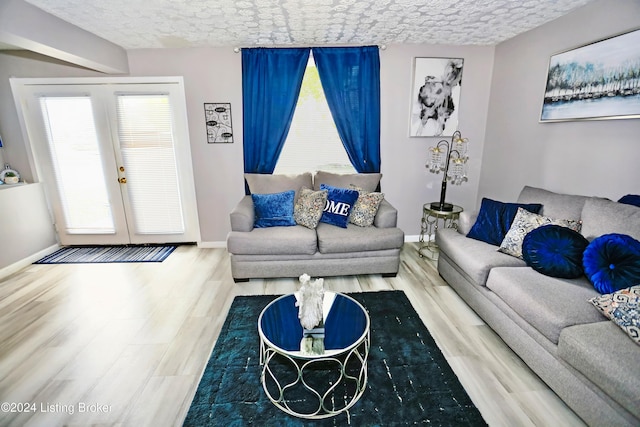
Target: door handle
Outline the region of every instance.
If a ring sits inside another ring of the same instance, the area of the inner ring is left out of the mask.
[[[126,177],[122,177],[124,178],[119,178],[118,181],[120,184],[126,184],[127,182]]]

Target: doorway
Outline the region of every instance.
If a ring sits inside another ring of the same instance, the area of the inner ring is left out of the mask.
[[[38,180],[44,182],[53,214],[60,243],[66,245],[171,243],[199,241],[199,232],[182,80],[176,77],[173,81],[144,82],[122,79],[12,79],[12,86],[22,117]]]

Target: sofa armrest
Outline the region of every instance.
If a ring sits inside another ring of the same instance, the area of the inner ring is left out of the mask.
[[[464,211],[460,213],[458,224],[458,232],[466,236],[475,223],[478,213],[477,211],[472,211],[470,212]]]
[[[392,228],[397,226],[397,212],[396,208],[391,205],[386,199],[383,199],[379,206],[378,211],[374,219],[374,226],[381,228]]]
[[[231,227],[232,231],[239,231],[248,232],[252,230],[254,225],[255,215],[253,201],[250,195],[248,195],[243,197],[230,214]]]

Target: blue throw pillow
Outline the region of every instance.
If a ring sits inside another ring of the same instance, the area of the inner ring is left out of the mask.
[[[584,274],[582,259],[584,251],[589,243],[587,239],[579,233],[567,227],[556,225],[545,225],[530,231],[523,240],[522,248],[523,258],[528,266],[544,275],[561,278],[578,278]]]
[[[358,198],[359,192],[355,190],[334,187],[326,184],[321,184],[320,189],[328,191],[326,204],[320,221],[340,227],[347,228],[350,212]]]
[[[540,204],[529,204],[505,203],[486,198],[483,198],[479,212],[475,223],[467,235],[468,237],[494,245],[499,246],[509,230],[519,207],[533,213],[538,213],[543,206]]]
[[[640,242],[630,236],[616,233],[602,235],[593,240],[584,251],[583,262],[585,273],[596,289],[603,294],[612,292],[640,284]]]
[[[255,216],[254,227],[259,228],[263,228],[277,226],[295,226],[294,213],[294,205],[295,191],[291,190],[286,192],[267,194],[251,194],[254,205]]]
[[[618,200],[618,204],[619,203],[627,204],[640,207],[640,195],[635,195],[629,194],[622,197]]]

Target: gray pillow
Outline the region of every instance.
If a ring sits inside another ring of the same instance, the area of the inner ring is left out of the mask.
[[[245,176],[249,189],[252,194],[265,194],[278,193],[291,190],[295,190],[297,196],[299,190],[303,187],[312,188],[312,174],[308,172],[303,174],[295,175],[263,174],[254,174],[246,173]]]
[[[323,171],[319,171],[315,174],[313,187],[316,191],[320,189],[321,184],[324,184],[339,188],[348,188],[352,184],[361,188],[369,192],[375,192],[382,177],[382,173],[337,174]]]

